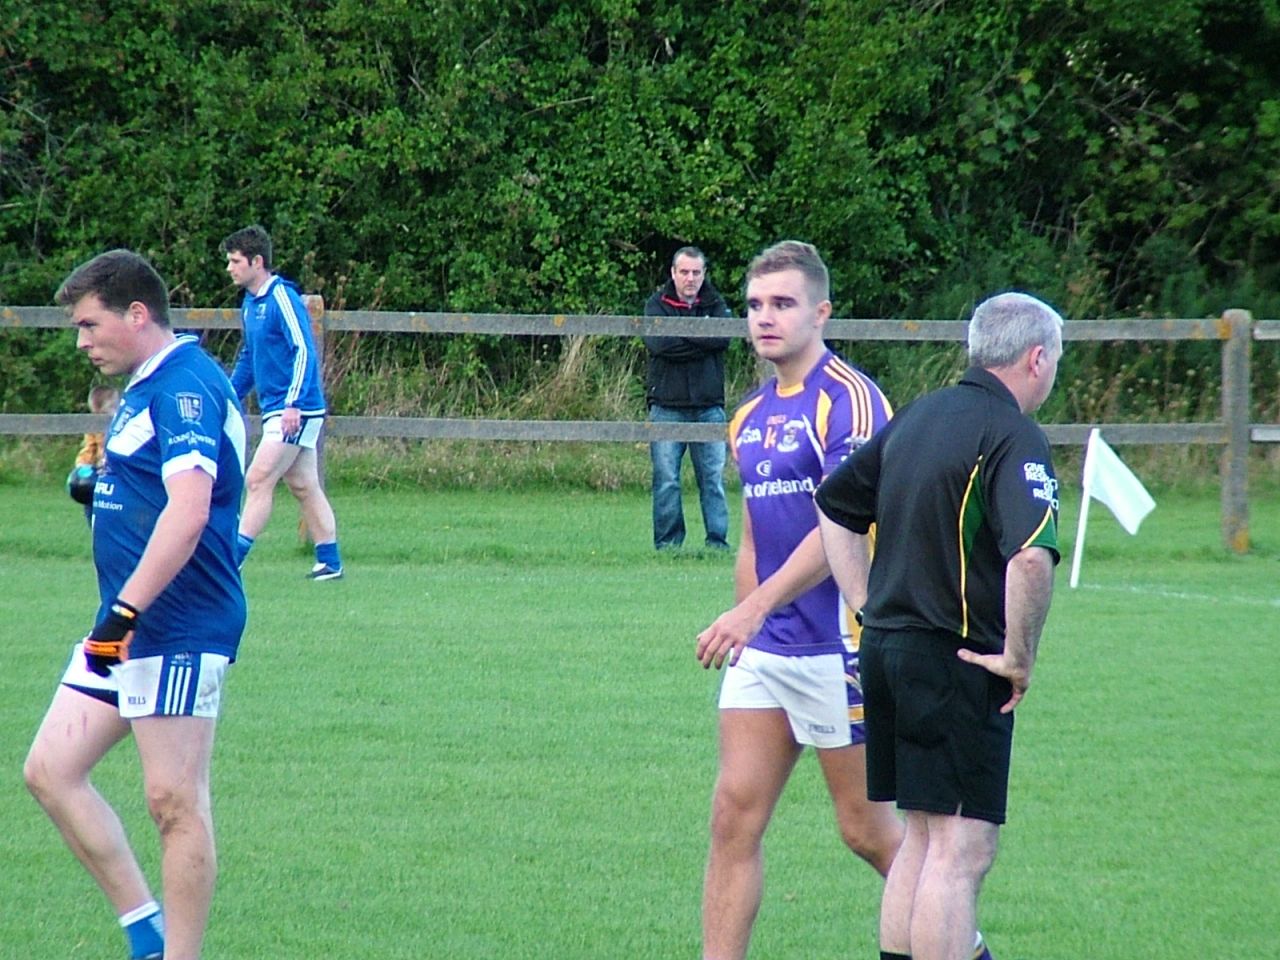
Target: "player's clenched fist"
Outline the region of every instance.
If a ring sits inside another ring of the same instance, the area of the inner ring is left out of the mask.
[[[87,668],[100,676],[108,676],[111,666],[124,662],[128,657],[128,647],[136,626],[138,610],[126,602],[117,599],[108,606],[107,611],[85,639],[83,646]]]

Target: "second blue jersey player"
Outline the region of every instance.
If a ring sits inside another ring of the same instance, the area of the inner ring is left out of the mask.
[[[296,289],[272,272],[272,241],[265,228],[255,225],[234,232],[223,240],[227,271],[233,282],[245,292],[242,305],[243,345],[230,379],[241,399],[256,388],[264,432],[246,476],[246,498],[237,536],[237,556],[241,564],[269,519],[276,487],[282,478],[296,499],[315,548],[315,563],[308,577],[317,581],[340,579],[343,573],[334,514],[320,480],[317,448],[326,411],[317,353],[310,329],[310,318]]]

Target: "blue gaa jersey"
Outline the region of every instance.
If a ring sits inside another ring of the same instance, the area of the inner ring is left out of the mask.
[[[129,382],[107,433],[105,465],[95,487],[93,505],[93,547],[102,604],[110,603],[135,569],[167,501],[164,479],[196,467],[214,478],[209,519],[190,560],[141,616],[129,652],[134,657],[184,652],[220,653],[234,660],[246,617],[245,597],[234,553],[243,485],[246,439],[242,414],[228,379],[218,364],[199,347],[194,338],[182,337],[146,361]]]
[[[322,416],[325,412],[325,402],[309,315],[296,289],[274,274],[257,294],[245,293],[242,306],[243,343],[231,376],[237,398],[243,399],[256,387],[259,407],[264,418],[278,414],[288,407],[298,408],[304,416]]]
[[[800,386],[783,390],[773,378],[747,399],[735,413],[729,427],[730,446],[738,466],[755,548],[755,570],[758,583],[774,573],[818,523],[813,496],[821,480],[885,424],[892,414],[891,406],[874,381],[827,350]],[[750,645],[775,654],[801,656],[853,652],[856,648],[851,614],[843,603],[834,580],[828,579],[770,615]]]

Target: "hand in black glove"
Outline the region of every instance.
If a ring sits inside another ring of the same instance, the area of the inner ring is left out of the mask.
[[[109,675],[111,666],[124,662],[128,659],[128,648],[136,626],[138,610],[124,601],[117,599],[108,606],[107,611],[84,641],[83,648],[88,669],[104,678]]]

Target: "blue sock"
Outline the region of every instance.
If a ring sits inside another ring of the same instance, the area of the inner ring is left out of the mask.
[[[341,563],[338,545],[337,540],[325,543],[317,543],[315,546],[315,555],[317,563],[322,563],[334,569],[341,569]]]
[[[253,537],[248,537],[243,534],[238,533],[235,546],[235,555],[237,567],[242,566],[255,541]]]
[[[163,928],[163,916],[156,901],[151,901],[120,917],[119,921],[129,941],[131,960],[142,960],[142,958],[159,958],[163,956],[164,949]]]

